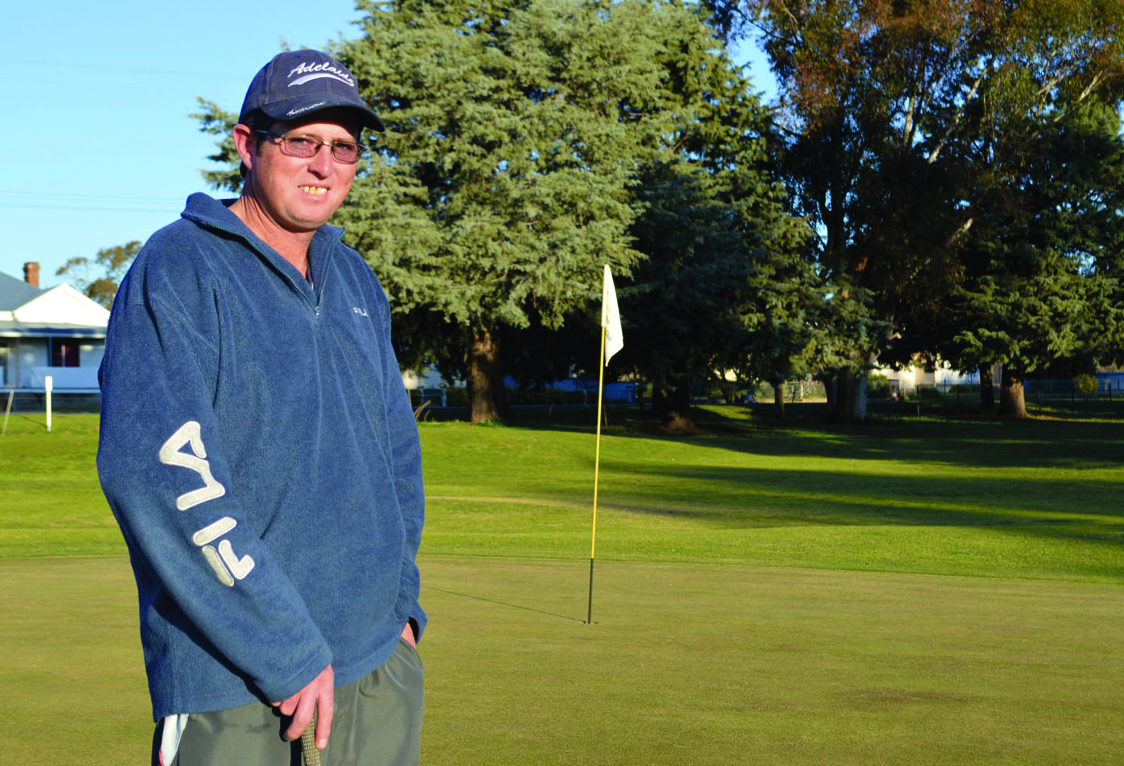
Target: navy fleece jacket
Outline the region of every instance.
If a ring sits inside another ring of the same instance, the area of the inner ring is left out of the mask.
[[[310,258],[314,287],[217,200],[195,193],[180,220],[154,234],[137,257],[115,298],[100,375],[103,397],[98,464],[103,489],[126,539],[138,587],[141,632],[154,716],[230,709],[256,700],[278,701],[293,695],[331,662],[337,686],[349,683],[377,668],[393,653],[403,626],[412,619],[420,635],[427,618],[418,603],[419,578],[415,560],[425,515],[417,428],[390,341],[388,303],[372,272],[355,251],[339,243],[343,230],[324,225],[311,240]]]

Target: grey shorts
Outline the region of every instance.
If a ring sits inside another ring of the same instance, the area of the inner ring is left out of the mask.
[[[423,702],[423,664],[417,650],[401,638],[393,656],[369,675],[335,690],[333,720],[328,747],[320,753],[322,766],[411,766],[419,763]],[[175,757],[169,762],[162,761],[160,750],[165,720],[157,721],[152,750],[152,766],[303,766],[300,741],[286,742],[280,737],[288,722],[272,707],[259,702],[244,707],[210,713],[188,715]]]

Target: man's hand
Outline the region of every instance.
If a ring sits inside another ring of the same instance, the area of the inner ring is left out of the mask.
[[[285,740],[292,741],[298,739],[312,718],[314,710],[317,714],[316,733],[316,747],[321,750],[327,746],[334,709],[334,673],[330,664],[305,687],[284,701],[271,703],[285,716],[291,716],[291,723],[282,735]]]
[[[404,627],[401,635],[410,645],[416,648],[416,640],[411,623],[408,621]]]

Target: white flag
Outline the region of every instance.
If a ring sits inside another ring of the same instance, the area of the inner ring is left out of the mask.
[[[605,338],[605,356],[604,363],[607,365],[612,356],[623,348],[624,344],[620,316],[612,276],[607,263],[604,268],[603,296],[601,326],[606,329]]]

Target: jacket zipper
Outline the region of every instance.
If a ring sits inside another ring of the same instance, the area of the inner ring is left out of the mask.
[[[275,269],[279,274],[301,297],[312,309],[315,318],[319,318],[321,313],[320,303],[323,291],[323,280],[319,284],[319,289],[315,289],[311,284],[308,291],[312,293],[311,303],[303,291],[290,276],[281,269]],[[246,239],[243,233],[211,221],[205,221],[206,225],[235,236],[242,240],[245,244],[255,250],[269,261],[269,255],[263,252],[251,241]],[[338,242],[338,238],[331,243],[333,247]]]

